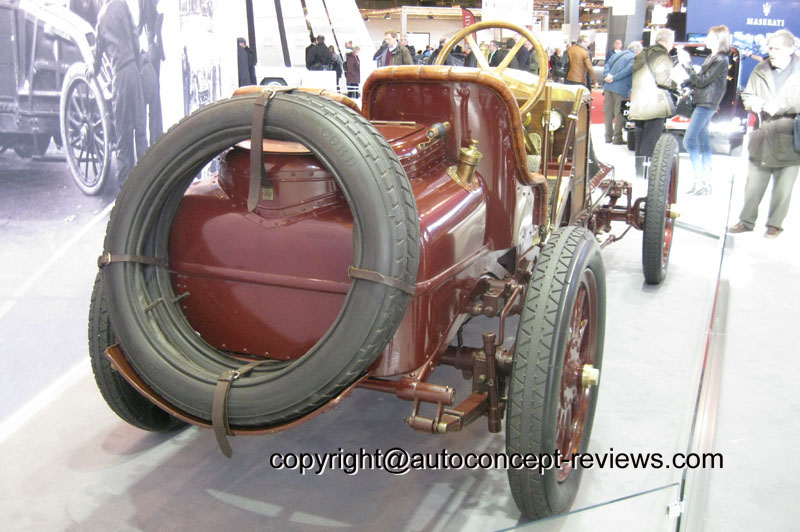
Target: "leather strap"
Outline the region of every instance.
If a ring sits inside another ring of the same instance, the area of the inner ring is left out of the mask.
[[[267,187],[273,187],[266,172],[263,159],[263,128],[266,111],[269,103],[276,93],[275,91],[266,91],[259,94],[254,105],[253,117],[251,131],[250,161],[251,163],[250,180],[248,198],[248,211],[252,212],[257,205],[260,198],[261,192],[262,184]]]
[[[218,378],[214,394],[212,406],[212,425],[216,439],[221,451],[227,458],[231,458],[232,454],[232,449],[227,438],[228,435],[233,435],[229,426],[227,412],[227,399],[233,382],[244,376],[247,376],[255,367],[268,361],[269,360],[265,359],[251,362],[237,369],[232,369],[224,371]]]
[[[653,77],[656,87],[660,89],[668,92],[672,90],[670,86],[663,86],[659,84],[654,70],[651,64],[650,59],[651,54],[647,52],[653,48],[650,47],[643,51],[647,67],[649,71]]]
[[[415,291],[415,287],[398,279],[386,276],[377,272],[356,268],[351,265],[348,269],[348,276],[355,279],[361,279],[370,281],[396,288],[408,294],[413,296]]]
[[[97,264],[100,269],[109,264],[120,262],[131,262],[165,267],[169,267],[168,261],[151,257],[147,257],[135,255],[116,254],[107,253],[98,257]]]

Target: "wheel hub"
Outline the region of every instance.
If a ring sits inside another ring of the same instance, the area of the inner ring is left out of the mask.
[[[592,364],[584,364],[582,368],[581,375],[581,384],[583,388],[589,388],[598,385],[600,372],[599,369],[594,368]]]
[[[668,214],[669,218],[675,219],[679,217],[680,213],[677,204],[673,203],[674,204],[670,204],[668,210]]]

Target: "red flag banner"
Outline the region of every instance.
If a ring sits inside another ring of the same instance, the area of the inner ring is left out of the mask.
[[[469,26],[475,23],[475,17],[473,13],[468,9],[462,7],[462,16],[464,28],[465,27]]]

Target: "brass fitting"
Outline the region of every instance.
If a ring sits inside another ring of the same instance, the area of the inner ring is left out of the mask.
[[[680,217],[680,213],[677,204],[671,204],[669,208],[669,217],[673,219]]]
[[[459,161],[457,168],[452,166],[447,169],[447,172],[450,177],[465,189],[471,191],[477,189],[477,183],[474,178],[476,169],[483,156],[481,152],[477,150],[478,140],[471,140],[469,148],[461,148],[460,152]]]

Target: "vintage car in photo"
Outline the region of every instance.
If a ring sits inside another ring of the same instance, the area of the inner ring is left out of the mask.
[[[476,421],[494,434],[504,429],[507,453],[572,455],[587,450],[602,373],[606,291],[601,249],[636,228],[643,231],[642,261],[645,283],[660,284],[667,270],[677,209],[678,145],[674,137],[664,134],[657,144],[646,197],[634,198],[632,186],[594,156],[589,133],[591,96],[585,88],[506,68],[526,39],[533,43],[541,65],[548,64],[544,47],[530,31],[508,23],[487,21],[462,29],[446,43],[435,64],[379,68],[365,82],[361,107],[341,93],[285,87],[243,87],[230,99],[208,104],[180,122],[149,149],[125,182],[110,217],[89,314],[90,357],[99,389],[111,408],[128,423],[150,431],[171,430],[189,423],[212,429],[225,456],[232,455],[228,436],[265,434],[293,428],[341,403],[357,387],[409,401],[408,426],[433,434],[457,431]],[[513,497],[525,517],[540,518],[568,511],[577,491],[582,470],[565,465],[547,470],[511,469],[508,474]],[[495,69],[480,55],[478,68],[444,66],[448,56],[465,38],[475,50],[474,32],[494,28],[510,30],[524,36]],[[455,366],[471,384],[472,393],[462,398],[433,371],[440,365]],[[486,325],[479,342],[468,345],[462,333],[467,322],[480,315]],[[219,172],[198,179],[197,174],[212,159],[219,160]],[[516,332],[507,330],[512,315],[520,316]]]
[[[0,152],[11,149],[22,158],[43,158],[51,142],[63,149],[74,183],[87,195],[99,194],[109,172],[114,141],[113,124],[111,117],[111,70],[106,62],[96,76],[87,76],[87,66],[93,63],[94,30],[88,22],[64,6],[42,0],[0,0],[0,34],[10,36],[9,45],[0,47]]]

